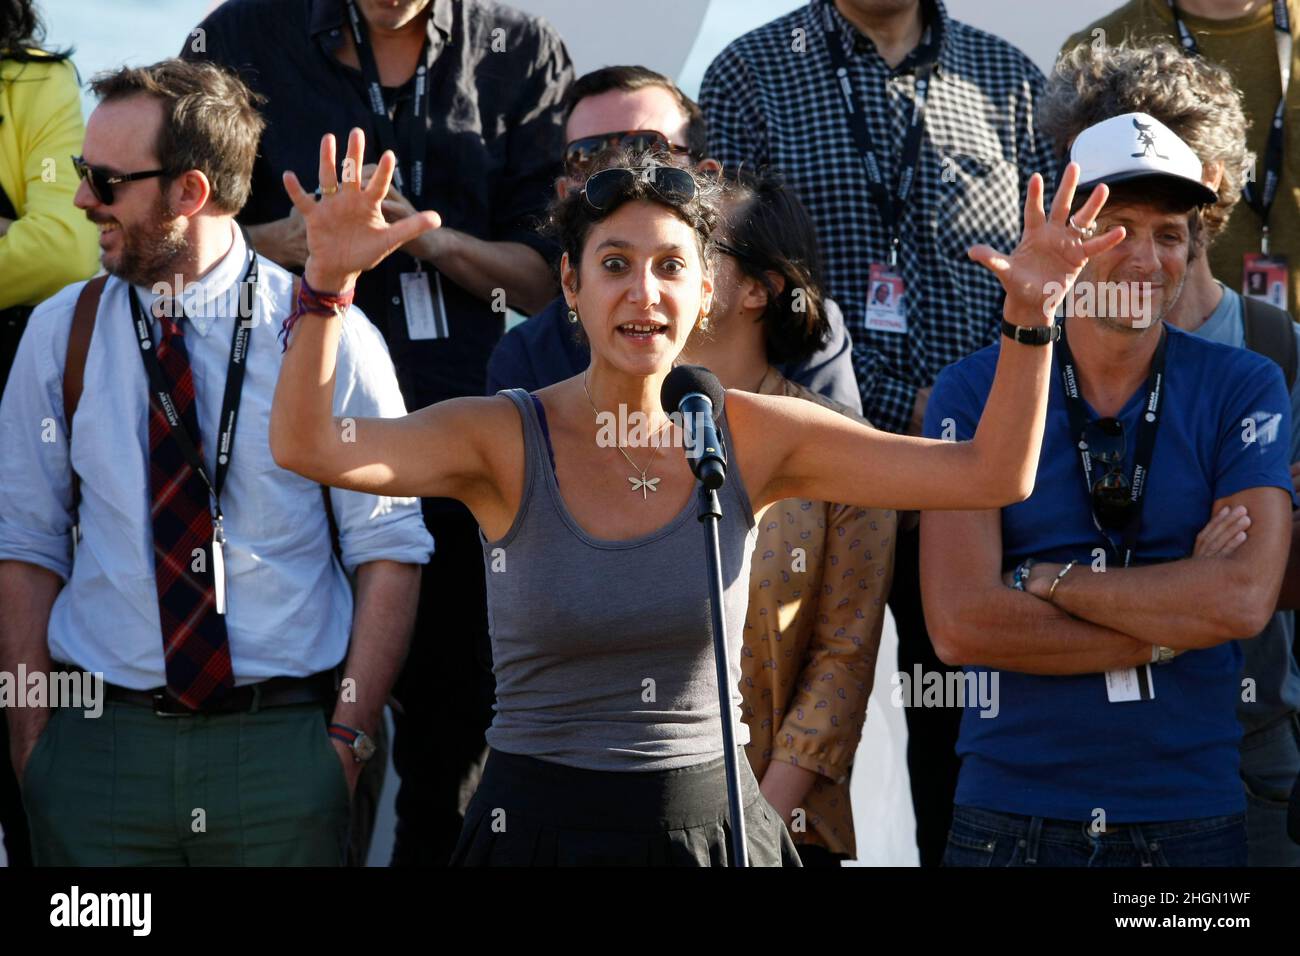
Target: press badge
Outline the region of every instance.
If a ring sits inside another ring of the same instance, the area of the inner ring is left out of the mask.
[[[214,533],[212,543],[212,567],[214,583],[215,601],[215,609],[217,614],[222,615],[226,614],[226,581],[224,553],[225,536],[221,521],[214,521]]]
[[[1104,672],[1108,701],[1112,703],[1154,699],[1154,692],[1151,665],[1145,664],[1139,669],[1127,668]]]
[[[874,262],[870,267],[865,326],[868,330],[896,333],[907,333],[904,282],[902,276],[889,266]]]
[[[1243,295],[1262,301],[1281,309],[1287,309],[1289,277],[1287,261],[1285,257],[1266,255],[1262,253],[1246,253],[1243,262]]]
[[[409,340],[428,340],[450,337],[440,274],[436,271],[432,273],[434,290],[431,295],[430,282],[430,272],[421,271],[402,273],[400,277],[403,303]]]

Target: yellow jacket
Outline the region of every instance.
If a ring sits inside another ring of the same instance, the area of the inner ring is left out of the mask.
[[[5,59],[0,63],[0,184],[19,216],[0,241],[0,309],[18,305],[36,305],[66,285],[93,276],[99,269],[97,230],[71,202],[79,182],[69,157],[80,152],[84,135],[78,83],[71,61],[23,62]]]

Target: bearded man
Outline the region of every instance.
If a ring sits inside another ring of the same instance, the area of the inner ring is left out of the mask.
[[[254,250],[233,220],[246,199],[262,123],[248,88],[215,65],[168,61],[99,75],[91,85],[101,101],[88,122],[75,202],[100,229],[101,262],[109,275],[67,287],[34,310],[0,407],[0,670],[89,672],[102,689],[103,720],[48,700],[10,708],[11,757],[22,787],[37,865],[337,865],[344,859],[351,795],[409,640],[422,565],[432,550],[417,502],[322,489],[274,464],[267,441],[269,409],[282,355],[277,334],[292,308],[293,278]],[[343,418],[401,416],[406,410],[380,333],[356,309],[348,309],[334,382],[335,412]]]

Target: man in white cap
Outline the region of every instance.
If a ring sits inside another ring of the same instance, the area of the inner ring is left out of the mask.
[[[1096,223],[1074,223],[1081,232],[1124,226],[1125,241],[1089,262],[1063,306],[1043,449],[1034,492],[1028,500],[998,511],[927,513],[922,520],[922,575],[926,614],[941,658],[967,667],[969,683],[998,688],[995,705],[965,712],[958,747],[962,765],[946,859],[949,865],[1205,866],[1246,864],[1245,800],[1238,771],[1240,639],[1260,632],[1274,609],[1290,537],[1289,400],[1280,368],[1264,357],[1194,337],[1161,321],[1178,301],[1205,207],[1217,201],[1193,150],[1153,116],[1131,112],[1096,123],[1076,137],[1070,158],[1081,166],[1080,196],[1104,182],[1111,194]],[[957,440],[971,438],[990,387],[997,348],[989,348],[947,368],[936,383],[926,420],[926,435]],[[996,684],[978,672],[999,671]]]
[[[1082,130],[1119,112],[1138,109],[1159,118],[1193,149],[1202,163],[1204,181],[1218,192],[1216,205],[1205,209],[1183,290],[1164,321],[1203,338],[1265,354],[1282,367],[1290,385],[1292,429],[1288,436],[1294,481],[1300,470],[1300,377],[1296,374],[1300,349],[1300,329],[1287,312],[1239,294],[1212,272],[1209,253],[1239,216],[1250,216],[1249,210],[1237,209],[1250,166],[1242,94],[1228,69],[1162,41],[1111,47],[1078,46],[1058,59],[1036,118],[1065,151]],[[1261,634],[1240,643],[1244,661],[1242,679],[1251,692],[1241,694],[1236,710],[1243,729],[1240,753],[1251,866],[1300,866],[1300,844],[1287,837],[1287,801],[1300,772],[1300,668],[1294,656],[1294,612],[1277,611]]]

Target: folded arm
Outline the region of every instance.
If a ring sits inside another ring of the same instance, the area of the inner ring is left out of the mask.
[[[1076,619],[1035,596],[1009,588],[1003,582],[1001,568],[1003,558],[1000,511],[924,512],[921,522],[921,575],[923,604],[927,624],[937,655],[948,665],[973,665],[1039,675],[1076,675],[1136,666],[1150,660],[1151,645],[1112,629]]]
[[[1247,508],[1251,518],[1250,536],[1230,556],[1212,560],[1194,557],[1162,564],[1126,568],[1108,567],[1104,573],[1093,573],[1089,567],[1076,566],[1059,582],[1054,602],[1067,613],[1100,626],[1114,628],[1150,644],[1161,644],[1180,650],[1210,647],[1229,640],[1252,637],[1264,629],[1276,606],[1291,536],[1291,511],[1289,494],[1280,488],[1258,486],[1216,501],[1212,512],[1241,505]],[[1033,593],[1045,597],[1058,565],[1036,566],[1027,588]]]

